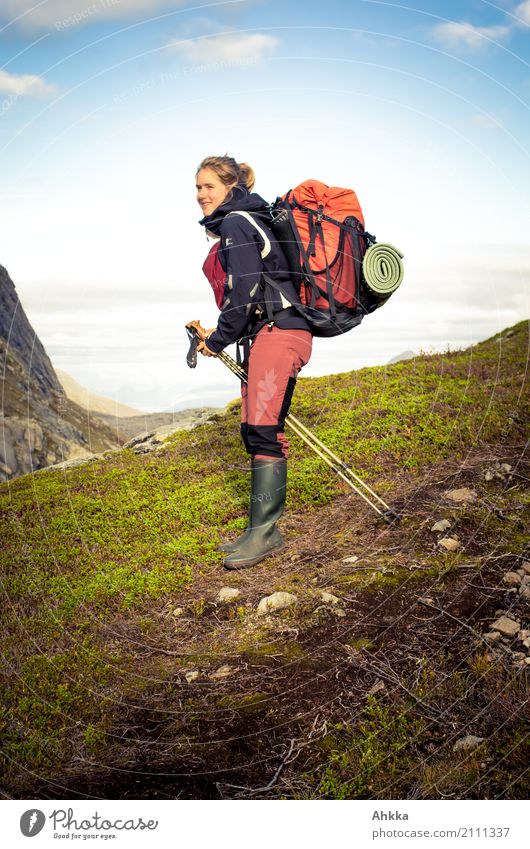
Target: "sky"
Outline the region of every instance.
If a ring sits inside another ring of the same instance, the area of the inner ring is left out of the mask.
[[[238,395],[237,382],[219,361],[202,358],[194,372],[186,367],[186,321],[199,318],[207,328],[216,324],[217,309],[201,269],[208,247],[195,194],[195,171],[204,156],[227,153],[251,164],[257,174],[256,191],[269,201],[308,178],[356,190],[370,232],[404,252],[405,282],[386,305],[341,339],[315,341],[313,356],[303,375],[323,375],[384,363],[404,351],[442,351],[465,347],[530,316],[529,178],[530,0],[434,0],[430,2],[371,0],[237,0],[189,3],[171,0],[2,0],[0,7],[0,262],[9,270],[26,313],[54,363],[91,390],[147,411],[224,404]]]

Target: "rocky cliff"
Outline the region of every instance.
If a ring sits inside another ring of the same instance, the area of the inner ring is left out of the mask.
[[[103,422],[66,397],[48,356],[24,311],[13,283],[6,269],[0,265],[0,361],[2,377],[2,400],[0,412],[0,480],[6,480],[62,461],[85,456],[119,446],[123,441]]]

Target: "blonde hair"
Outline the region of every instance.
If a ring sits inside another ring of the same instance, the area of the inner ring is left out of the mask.
[[[202,168],[211,168],[216,174],[224,185],[231,188],[237,185],[242,185],[252,192],[255,182],[255,174],[253,169],[247,163],[238,163],[231,157],[226,155],[222,156],[211,156],[204,158],[196,171],[197,175]]]

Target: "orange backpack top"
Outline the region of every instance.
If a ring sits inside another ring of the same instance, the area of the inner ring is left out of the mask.
[[[313,211],[321,210],[324,215],[338,222],[342,222],[346,219],[353,216],[359,221],[364,229],[364,217],[356,194],[353,190],[336,187],[329,187],[325,184],[316,180],[308,180],[283,195],[281,201],[289,203],[296,202],[293,212],[300,235],[305,243],[309,243],[310,233],[310,220],[302,209]],[[329,228],[329,235],[326,241],[328,251],[330,255],[335,254],[338,248],[339,232],[338,228]],[[323,247],[321,243],[317,248],[313,265],[317,267],[324,267]]]

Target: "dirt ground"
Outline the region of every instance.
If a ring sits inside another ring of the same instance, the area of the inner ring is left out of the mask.
[[[281,521],[288,548],[255,568],[236,573],[219,570],[197,578],[179,617],[170,604],[159,610],[147,635],[136,614],[101,628],[101,640],[137,642],[134,665],[117,678],[109,708],[109,731],[100,757],[82,758],[66,773],[51,780],[31,779],[33,797],[162,798],[522,798],[528,785],[528,670],[514,664],[512,645],[492,647],[483,637],[500,610],[529,628],[530,602],[503,584],[503,575],[527,559],[529,461],[523,444],[473,448],[463,462],[445,462],[416,477],[404,473],[397,480],[391,504],[402,516],[400,524],[382,524],[355,494],[341,493],[309,523],[289,514]],[[297,596],[293,608],[265,617],[255,615],[259,599],[281,588]],[[443,553],[430,526],[443,517],[452,522],[447,534],[461,540],[459,552]],[[444,493],[463,486],[477,491],[477,501],[466,506],[451,505]],[[471,733],[486,740],[477,753],[454,755],[455,741]],[[241,590],[237,604],[221,606],[214,599],[225,584]],[[497,463],[509,463],[513,469],[502,477],[486,482],[483,472]],[[321,601],[322,589],[338,596],[336,605]],[[185,673],[198,672],[196,680],[188,683]],[[133,670],[139,686],[130,687]]]

